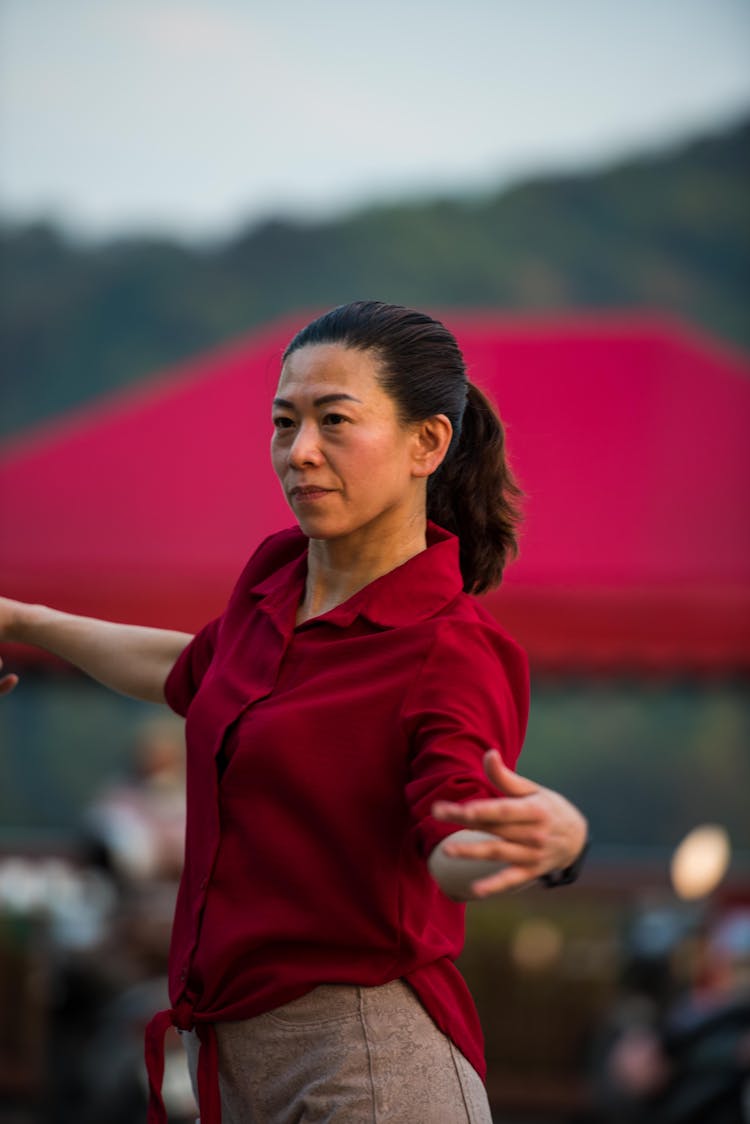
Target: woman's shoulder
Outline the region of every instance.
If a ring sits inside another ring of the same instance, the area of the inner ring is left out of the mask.
[[[524,650],[493,616],[470,595],[463,594],[427,623],[430,629],[425,658],[414,678],[404,712],[405,720],[421,721],[423,714],[431,711],[459,713],[465,718],[491,714],[511,731],[507,744],[520,746],[528,715],[529,697],[529,666]]]
[[[529,674],[528,659],[524,649],[493,615],[481,605],[473,595],[462,594],[441,612],[424,623],[430,632],[426,646],[428,654],[425,670],[429,675],[444,679],[448,684],[459,669],[478,685],[495,679],[500,671],[512,683],[521,696],[528,694]]]

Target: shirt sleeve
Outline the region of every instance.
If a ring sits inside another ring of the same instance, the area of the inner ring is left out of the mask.
[[[403,714],[412,751],[406,795],[421,852],[426,858],[437,844],[459,827],[433,819],[430,807],[438,798],[462,803],[471,799],[500,796],[484,774],[483,757],[487,749],[498,748],[506,765],[515,767],[526,730],[529,691],[528,666],[524,652],[508,637],[481,622],[448,622],[438,635],[408,697]]]
[[[167,703],[175,712],[184,717],[201,683],[214,655],[217,634],[222,617],[218,617],[206,625],[196,634],[177,659],[165,681],[164,692]]]

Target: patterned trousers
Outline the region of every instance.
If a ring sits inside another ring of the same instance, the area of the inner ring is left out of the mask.
[[[411,989],[400,979],[379,987],[322,985],[301,998],[247,1021],[216,1023],[223,1124],[492,1124],[485,1089],[479,1076],[456,1046],[437,1028]],[[195,1032],[182,1034],[195,1090],[199,1043]]]

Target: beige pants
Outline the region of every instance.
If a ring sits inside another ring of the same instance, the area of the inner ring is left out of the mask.
[[[439,1031],[410,988],[399,980],[379,987],[323,985],[299,999],[253,1019],[216,1024],[223,1124],[477,1124],[492,1124],[485,1089],[477,1073],[449,1039]],[[194,1032],[182,1035],[195,1090],[199,1042]]]

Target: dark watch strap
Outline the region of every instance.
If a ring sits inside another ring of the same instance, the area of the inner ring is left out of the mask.
[[[571,884],[576,881],[582,869],[587,854],[590,848],[591,840],[587,838],[586,843],[577,857],[569,866],[561,870],[553,870],[541,876],[539,880],[545,887],[550,888]]]

